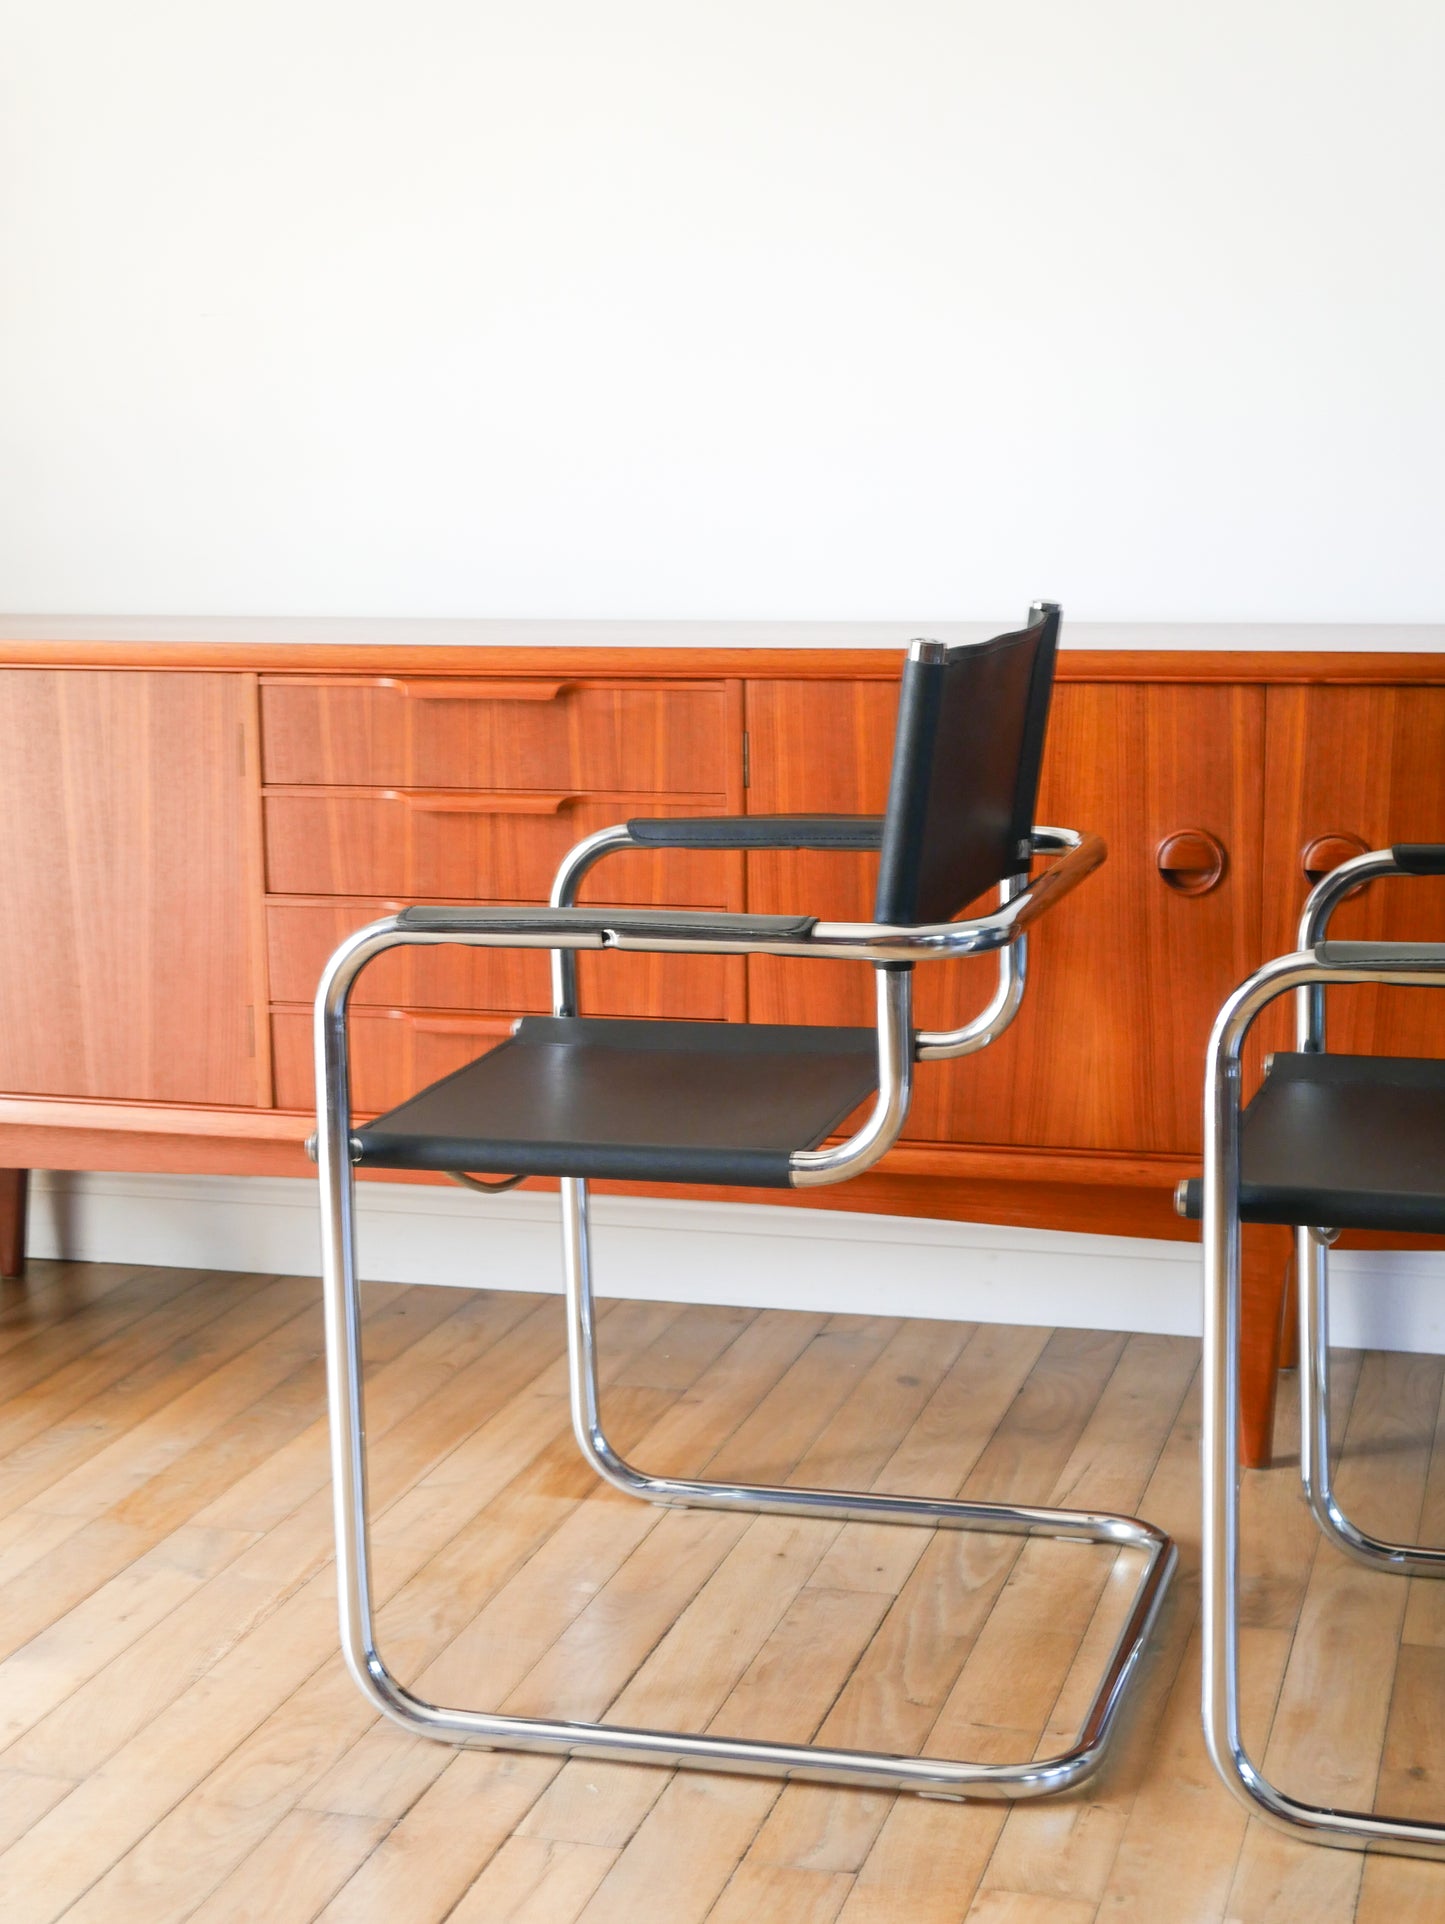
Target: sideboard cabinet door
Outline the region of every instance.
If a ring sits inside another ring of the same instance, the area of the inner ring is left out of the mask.
[[[1309,874],[1363,849],[1381,849],[1397,842],[1445,842],[1445,688],[1419,686],[1280,686],[1268,690],[1265,873],[1265,953],[1284,953],[1296,947],[1299,917],[1311,884]],[[1440,994],[1417,989],[1352,986],[1328,991],[1327,1044],[1337,1052],[1439,1056],[1445,1053],[1445,1011]],[[1330,924],[1330,936],[1337,939],[1445,941],[1445,878],[1401,878],[1378,882],[1339,905]],[[1293,1010],[1268,1011],[1270,1046],[1293,1048]]]
[[[1041,924],[1031,943],[1029,988],[1021,1015],[1001,1041],[974,1058],[922,1067],[906,1135],[918,1141],[1177,1154],[1198,1148],[1202,1055],[1215,1010],[1259,956],[1264,693],[1250,686],[1064,682],[1056,688],[1038,820],[1099,832],[1110,848],[1107,864]],[[879,811],[886,795],[896,690],[878,683],[750,684],[753,812]],[[749,908],[852,918],[871,915],[873,857],[749,855]],[[872,1010],[867,968],[753,958],[748,979],[753,1020],[871,1022]],[[955,1028],[988,1001],[994,965],[982,960],[917,969],[920,1026]],[[1217,876],[1198,865],[1194,852],[1213,844],[1220,850]]]
[[[253,969],[256,947],[249,902],[248,801],[254,779],[253,681],[239,674],[17,669],[0,672],[0,903],[7,933],[0,947],[0,1092],[217,1105],[255,1105],[261,1096]]]

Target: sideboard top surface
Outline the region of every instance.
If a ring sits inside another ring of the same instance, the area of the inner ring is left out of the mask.
[[[614,645],[591,642],[485,643],[87,637],[83,631],[70,636],[19,633],[14,618],[0,626],[0,667],[149,669],[347,676],[537,677],[555,680],[561,667],[569,680],[788,679],[895,679],[903,646],[821,646]],[[1070,682],[1445,684],[1445,631],[1421,630],[1437,646],[1406,649],[1162,647],[1068,648],[1058,658],[1058,678]]]

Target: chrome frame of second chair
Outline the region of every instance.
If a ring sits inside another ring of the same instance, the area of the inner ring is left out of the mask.
[[[1300,1312],[1300,1349],[1301,1481],[1310,1508],[1321,1529],[1342,1551],[1370,1567],[1408,1575],[1445,1576],[1445,1548],[1399,1544],[1380,1539],[1359,1528],[1342,1510],[1332,1486],[1329,1409],[1328,1258],[1334,1232],[1324,1225],[1297,1230],[1296,1257]],[[1352,858],[1326,875],[1313,890],[1303,911],[1299,933],[1300,950],[1312,950],[1325,939],[1336,905],[1354,890],[1375,879],[1406,874],[1391,851],[1377,851]],[[1324,990],[1317,986],[1301,990],[1297,995],[1296,1046],[1300,1051],[1323,1052],[1327,1046]]]
[[[931,1797],[1029,1798],[1063,1790],[1087,1778],[1102,1758],[1177,1559],[1170,1537],[1145,1521],[1112,1513],[656,1476],[627,1462],[609,1442],[601,1416],[590,1266],[587,1182],[570,1177],[561,1183],[571,1407],[574,1431],[585,1458],[608,1483],[654,1503],[1083,1540],[1141,1554],[1136,1590],[1076,1739],[1063,1752],[1004,1765],[446,1708],[426,1703],[392,1675],[377,1649],[369,1549],[347,1019],[348,996],[362,967],[394,945],[450,942],[552,949],[556,1013],[575,1008],[574,952],[602,948],[843,958],[871,962],[876,968],[879,1088],[871,1115],[848,1141],[792,1156],[791,1181],[799,1188],[844,1180],[883,1155],[903,1127],[915,1058],[967,1054],[1000,1034],[1018,1007],[1024,981],[1023,938],[1033,920],[1103,860],[1103,843],[1067,830],[1036,829],[1034,850],[1059,857],[1030,882],[1004,884],[999,909],[975,920],[912,928],[818,922],[805,940],[769,940],[596,930],[596,918],[571,906],[582,874],[611,849],[632,845],[628,829],[606,830],[571,851],[553,889],[554,918],[521,934],[488,926],[506,912],[464,908],[430,915],[424,929],[395,916],[361,929],[331,957],[316,1004],[317,1144],[322,1196],[323,1267],[342,1646],[351,1674],[372,1704],[410,1732],[460,1744],[578,1754],[912,1791]],[[911,971],[895,965],[991,952],[1000,955],[999,988],[986,1010],[959,1032],[915,1033],[911,1026]]]
[[[1363,854],[1334,869],[1315,887],[1302,914],[1299,951],[1269,962],[1239,986],[1219,1012],[1207,1050],[1202,1224],[1205,1289],[1203,1465],[1204,1489],[1203,1568],[1204,1663],[1202,1705],[1206,1743],[1221,1778],[1251,1812],[1290,1834],[1338,1847],[1445,1858],[1445,1824],[1318,1806],[1284,1792],[1268,1779],[1243,1745],[1239,1715],[1239,1371],[1240,1131],[1243,1046],[1254,1021],[1279,995],[1296,992],[1298,1047],[1309,1053],[1325,1047],[1325,987],[1353,983],[1445,987],[1445,946],[1380,943],[1331,944],[1324,939],[1333,909],[1353,888],[1380,877],[1409,873],[1388,850]],[[1372,1567],[1407,1574],[1445,1575],[1445,1551],[1376,1540],[1346,1517],[1332,1490],[1329,1465],[1327,1252],[1335,1231],[1323,1224],[1297,1230],[1300,1313],[1301,1476],[1308,1504],[1327,1537],[1348,1554]]]

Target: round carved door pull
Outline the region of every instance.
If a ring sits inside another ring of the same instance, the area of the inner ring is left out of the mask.
[[[1322,835],[1309,842],[1301,852],[1302,871],[1312,886],[1344,862],[1368,851],[1369,845],[1358,836],[1346,832]]]
[[[1156,865],[1163,882],[1177,893],[1194,896],[1210,892],[1222,879],[1227,869],[1227,856],[1223,844],[1210,832],[1199,829],[1187,829],[1173,833],[1160,842],[1156,851]]]

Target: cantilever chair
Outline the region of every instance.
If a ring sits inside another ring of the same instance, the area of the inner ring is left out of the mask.
[[[1059,625],[1058,607],[1036,603],[1025,629],[973,647],[914,642],[906,660],[886,816],[637,821],[591,836],[565,858],[549,906],[413,908],[357,932],[330,959],[315,1004],[320,1182],[342,1644],[352,1674],[369,1701],[409,1731],[461,1744],[572,1753],[907,1790],[937,1797],[1025,1798],[1064,1789],[1087,1777],[1103,1753],[1176,1559],[1163,1532],[1125,1515],[829,1490],[728,1484],[655,1475],[625,1462],[607,1439],[599,1406],[588,1232],[588,1179],[609,1178],[804,1189],[844,1180],[872,1166],[897,1139],[908,1111],[915,1062],[961,1056],[989,1044],[1013,1019],[1024,991],[1026,929],[1105,857],[1098,837],[1032,826]],[[1132,1604],[1074,1744],[1060,1755],[999,1765],[433,1707],[391,1675],[377,1650],[370,1605],[353,1180],[354,1166],[446,1172],[495,1187],[529,1176],[560,1177],[573,1426],[583,1454],[601,1478],[652,1503],[1081,1539],[1143,1554]],[[352,1122],[346,1016],[348,995],[362,966],[396,943],[540,947],[553,951],[554,1015],[522,1019],[508,1042],[368,1125]],[[862,960],[876,970],[876,1029],[584,1019],[576,1013],[575,951],[604,949]],[[613,849],[635,847],[877,850],[881,858],[875,923],[844,924],[797,917],[575,906],[580,878]],[[998,958],[998,990],[980,1016],[956,1033],[917,1032],[910,1013],[913,968],[991,952]],[[973,920],[951,920],[985,891],[998,890],[999,907]],[[867,1117],[839,1142],[827,1140],[863,1102]],[[1031,881],[1033,856],[1056,857]]]
[[[1445,1232],[1445,1060],[1328,1055],[1325,1043],[1325,989],[1333,984],[1368,983],[1445,987],[1445,944],[1328,941],[1331,912],[1351,889],[1385,876],[1445,875],[1445,845],[1401,845],[1349,859],[1318,882],[1302,912],[1298,951],[1266,963],[1231,995],[1219,1013],[1206,1053],[1204,1177],[1179,1185],[1179,1213],[1202,1219],[1206,1295],[1204,1350],[1204,1726],[1212,1759],[1227,1785],[1251,1811],[1290,1833],[1333,1846],[1445,1857],[1445,1824],[1315,1806],[1278,1789],[1245,1751],[1239,1730],[1238,1537],[1239,1240],[1241,1220],[1295,1226],[1300,1297],[1301,1475],[1307,1502],[1324,1535],[1348,1555],[1373,1568],[1408,1575],[1445,1576],[1445,1549],[1380,1541],[1345,1515],[1331,1487],[1328,1387],[1328,1249],[1342,1229]],[[1297,1052],[1273,1056],[1258,1092],[1241,1114],[1241,1056],[1250,1025],[1276,997],[1294,991],[1297,999]]]

